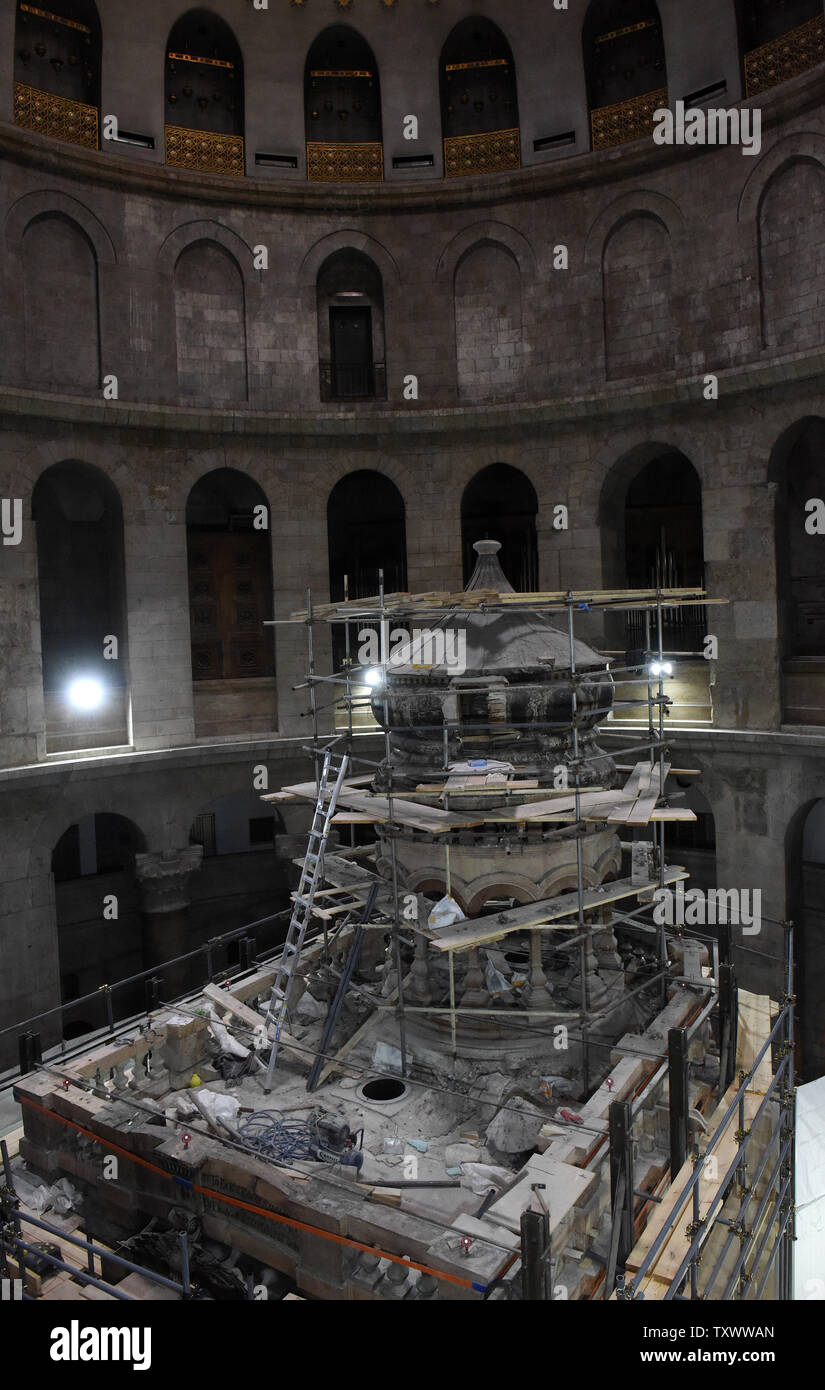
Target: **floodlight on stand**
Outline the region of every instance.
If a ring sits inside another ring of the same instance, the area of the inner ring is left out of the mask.
[[[383,675],[380,669],[374,668],[369,668],[364,671],[364,683],[368,686],[374,688],[382,684],[383,680]]]
[[[105,694],[104,684],[98,679],[90,676],[80,676],[71,681],[67,689],[67,696],[70,704],[79,711],[90,712],[100,708],[104,702]]]
[[[650,675],[655,677],[666,676],[672,676],[673,672],[673,667],[671,662],[661,662],[655,661],[650,664],[648,669]]]

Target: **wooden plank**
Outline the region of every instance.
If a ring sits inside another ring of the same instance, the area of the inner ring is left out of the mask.
[[[321,1071],[318,1082],[319,1088],[327,1078],[340,1068],[340,1064],[345,1058],[378,1021],[382,1011],[375,1009],[336,1053],[334,1059],[327,1062]],[[391,1005],[396,1001],[398,992],[396,987],[390,994],[386,1000],[384,1005]]]
[[[203,988],[203,994],[225,1011],[229,1012],[250,1028],[254,1030],[261,1030],[264,1025],[263,1017],[228,991],[214,984],[209,983]]]
[[[578,913],[578,894],[565,894],[508,910],[502,913],[470,920],[431,935],[432,944],[440,951],[465,950],[500,938],[514,931],[551,929],[555,923],[561,929],[574,930],[578,923],[565,922],[561,919]],[[635,886],[630,879],[622,879],[583,892],[583,902],[585,911],[616,901],[654,891],[659,885],[658,880]],[[665,885],[688,879],[689,874],[678,866],[665,870]]]

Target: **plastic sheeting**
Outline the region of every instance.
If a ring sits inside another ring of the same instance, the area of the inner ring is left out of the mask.
[[[794,1299],[799,1300],[825,1300],[825,1077],[797,1088],[796,1175],[796,1242],[794,1246]]]

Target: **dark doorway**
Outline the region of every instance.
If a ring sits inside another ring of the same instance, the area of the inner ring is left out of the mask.
[[[496,463],[480,471],[466,487],[461,505],[463,570],[465,584],[469,581],[478,558],[472,548],[476,541],[488,539],[498,540],[502,547],[498,557],[507,578],[517,592],[535,591],[538,587],[538,555],[536,522],[538,502],[534,488],[527,477],[519,470],[508,464]]]
[[[333,396],[338,399],[356,399],[374,396],[374,384],[372,342],[372,315],[370,307],[365,305],[357,307],[330,307],[330,331],[332,358]]]
[[[691,463],[679,453],[673,453],[655,459],[642,468],[628,488],[625,507],[626,582],[628,588],[673,588],[704,585],[704,569],[701,482]],[[664,609],[663,622],[663,646],[668,651],[701,651],[705,627],[704,608]],[[647,647],[644,613],[631,612],[627,616],[627,647]],[[650,644],[655,648],[658,640],[654,620]]]

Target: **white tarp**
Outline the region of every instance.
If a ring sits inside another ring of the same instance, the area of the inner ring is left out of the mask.
[[[825,1076],[815,1081],[799,1087],[797,1093],[796,1181],[796,1241],[794,1245],[794,1298],[798,1300],[825,1300]]]

